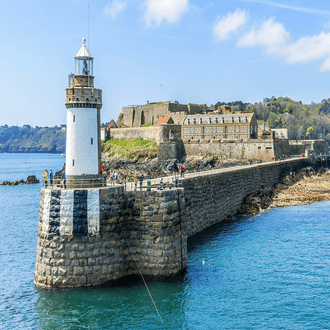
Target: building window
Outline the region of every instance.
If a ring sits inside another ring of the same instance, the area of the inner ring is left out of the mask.
[[[206,133],[208,133],[208,128],[206,126]]]
[[[237,119],[238,124],[240,121],[241,123],[241,118],[239,116]]]
[[[199,118],[199,124],[202,124],[202,118]]]
[[[186,127],[184,130],[184,133],[187,133]]]
[[[224,118],[222,116],[221,121],[221,123],[224,123]]]
[[[209,124],[211,124],[211,118],[209,118],[208,121]]]
[[[73,161],[72,166],[74,166],[74,158]]]
[[[190,133],[190,128],[188,128],[188,133]]]
[[[196,118],[193,119],[193,124],[196,124]]]
[[[190,119],[187,119],[187,123],[189,126],[190,122]]]
[[[201,133],[201,127],[199,127],[199,133]]]
[[[215,118],[215,123],[218,123],[218,118]]]
[[[93,138],[91,138],[91,145],[93,145]]]
[[[247,122],[247,116],[244,117],[244,122]]]
[[[75,115],[73,115],[73,122],[75,122]]]
[[[244,132],[247,132],[247,128],[248,127],[244,126]]]
[[[237,139],[240,137],[237,135],[236,138]]]
[[[234,123],[234,119],[235,118],[231,117],[231,123]]]
[[[223,127],[221,127],[221,132],[223,132]]]
[[[218,127],[217,130],[217,132],[220,132],[220,127]]]
[[[213,131],[214,132],[216,132],[216,128],[214,126]]]
[[[237,125],[236,130],[236,132],[239,132],[239,127]]]

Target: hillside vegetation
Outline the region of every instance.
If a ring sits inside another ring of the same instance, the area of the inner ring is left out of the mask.
[[[0,152],[34,152],[61,153],[65,153],[65,146],[66,132],[59,127],[39,127],[33,128],[29,125],[22,126],[24,127],[3,125],[5,126],[0,126]]]
[[[123,158],[137,159],[142,158],[153,158],[157,157],[158,153],[158,147],[155,141],[147,140],[142,139],[144,138],[139,138],[132,140],[109,140],[105,143],[102,143],[102,150],[104,153],[108,153],[110,157],[117,155]]]
[[[294,101],[287,97],[280,97],[278,98],[272,97],[270,98],[266,98],[261,102],[253,104],[248,103],[244,103],[240,101],[229,103],[233,110],[241,110],[247,112],[255,112],[259,124],[260,124],[266,121],[270,128],[288,128],[291,139],[323,139],[330,140],[330,99],[325,99],[320,103],[317,104],[313,103],[307,105],[302,103],[301,101]],[[226,104],[224,103],[218,102],[215,106]]]

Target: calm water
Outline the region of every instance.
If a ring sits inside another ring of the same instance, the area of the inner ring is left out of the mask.
[[[188,240],[188,268],[185,277],[173,283],[150,283],[149,287],[164,322],[160,322],[143,284],[138,283],[127,286],[103,289],[75,290],[60,292],[39,292],[33,284],[39,199],[41,184],[10,187],[0,187],[1,212],[0,217],[0,328],[7,329],[330,329],[330,249],[329,202],[320,203],[307,206],[282,208],[254,217],[247,217],[213,227]],[[26,179],[27,175],[34,174],[41,180],[44,168],[59,170],[64,163],[59,155],[27,154],[0,154],[0,181]]]

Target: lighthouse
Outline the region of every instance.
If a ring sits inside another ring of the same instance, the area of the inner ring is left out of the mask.
[[[67,110],[66,152],[66,164],[65,169],[68,188],[80,187],[85,188],[104,185],[104,177],[100,170],[101,160],[100,120],[100,110],[102,106],[102,90],[94,87],[93,64],[93,59],[86,46],[86,40],[83,39],[82,45],[75,58],[75,74],[69,74],[68,84],[69,86],[65,91],[65,103]]]

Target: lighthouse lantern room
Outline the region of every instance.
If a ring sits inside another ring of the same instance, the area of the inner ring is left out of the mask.
[[[85,44],[87,40],[83,39],[83,43],[75,58],[75,74],[69,74],[69,86],[66,90],[65,103],[67,110],[66,156],[66,165],[65,169],[67,178],[67,187],[70,188],[80,187],[85,188],[104,185],[104,177],[100,170],[101,158],[100,123],[100,110],[102,106],[102,90],[94,88],[93,63],[93,58],[90,54]]]

